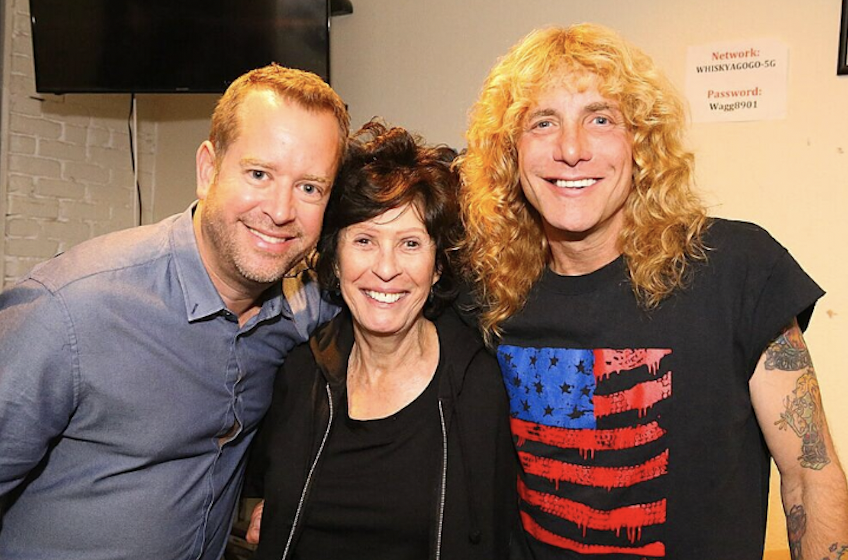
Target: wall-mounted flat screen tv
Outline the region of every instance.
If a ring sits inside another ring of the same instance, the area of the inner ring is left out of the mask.
[[[30,0],[37,91],[45,93],[153,93],[176,92],[219,93],[245,71],[271,63],[312,71],[329,82],[329,5],[327,0]]]

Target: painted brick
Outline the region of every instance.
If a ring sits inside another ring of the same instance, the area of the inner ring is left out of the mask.
[[[60,205],[56,199],[37,197],[27,197],[14,194],[10,194],[8,198],[7,216],[11,218],[15,216],[22,216],[36,218],[58,218]]]
[[[45,238],[59,242],[62,247],[67,247],[75,245],[90,238],[92,229],[89,223],[76,220],[72,221],[51,221],[42,222],[41,227]]]
[[[13,54],[11,61],[11,68],[13,72],[21,74],[30,75],[33,73],[33,61],[31,57],[17,54]]]
[[[10,111],[13,113],[32,117],[41,118],[43,111],[43,107],[44,101],[37,98],[26,96],[21,96],[19,95],[10,100]]]
[[[109,178],[109,170],[93,163],[68,161],[64,163],[61,177],[67,179],[86,183],[89,182],[102,184],[107,182]]]
[[[25,155],[35,155],[37,143],[35,138],[30,136],[25,136],[17,134],[11,134],[9,140],[9,147],[10,153]]]
[[[33,257],[48,258],[58,252],[60,244],[56,241],[43,239],[13,239],[6,239],[6,254],[10,256],[21,257]]]
[[[129,134],[126,131],[126,129],[112,129],[111,145],[108,147],[116,150],[122,150],[129,154],[130,144]]]
[[[10,237],[23,238],[29,238],[36,237],[43,231],[40,223],[32,219],[28,218],[19,217],[17,218],[11,218],[6,221],[6,235]]]
[[[86,193],[86,189],[85,185],[68,181],[51,179],[39,178],[36,183],[34,190],[38,195],[60,199],[67,199],[80,200],[84,199]]]
[[[8,191],[11,193],[17,193],[23,195],[30,195],[34,193],[35,180],[31,175],[15,174],[9,174]]]
[[[13,34],[21,35],[29,37],[31,32],[31,24],[28,12],[24,13],[17,11],[12,14]]]
[[[87,138],[88,134],[87,127],[69,125],[65,125],[63,129],[62,140],[72,145],[85,146],[87,145]]]
[[[95,203],[101,202],[114,203],[119,205],[132,203],[133,192],[131,189],[125,188],[115,185],[98,185],[90,184],[86,186],[87,199]]]
[[[83,107],[66,100],[64,104],[59,104],[46,102],[44,109],[44,116],[52,120],[56,120],[66,126],[69,125],[83,127],[90,126],[92,120],[90,108]]]
[[[33,53],[32,43],[31,38],[23,35],[13,35],[12,40],[12,53],[31,57]]]
[[[80,161],[86,160],[86,147],[48,139],[42,139],[38,141],[38,155],[61,160]]]
[[[116,127],[120,126],[125,130],[130,108],[130,95],[120,95],[112,94],[110,95],[78,95],[73,98],[74,102],[80,107],[84,107],[101,118],[108,118],[114,121]]]
[[[114,169],[131,169],[132,162],[131,158],[132,156],[127,145],[126,149],[105,148],[94,146],[90,146],[88,151],[89,155],[89,160],[95,162],[100,165]]]
[[[139,174],[139,182],[144,186],[149,186],[153,184],[154,180],[154,175],[153,171],[148,169],[144,166],[141,166]]]
[[[43,100],[43,112],[52,119],[64,124],[67,120],[62,116],[66,113],[72,110],[66,107],[68,97],[63,94],[36,94],[39,98]]]
[[[35,176],[52,177],[57,178],[61,176],[62,168],[61,163],[54,160],[33,156],[10,154],[9,159],[9,170],[14,173],[20,173]]]
[[[142,126],[140,123],[138,133],[137,135],[139,148],[139,152],[144,153],[155,153],[156,145],[158,129],[158,125],[148,125]]]
[[[58,123],[41,118],[36,118],[12,113],[10,120],[10,132],[28,134],[42,138],[59,139],[62,133],[62,125]]]
[[[35,81],[33,76],[17,74],[11,74],[9,78],[9,89],[11,94],[26,96],[35,94]]]
[[[86,144],[89,146],[107,147],[111,145],[111,131],[108,129],[96,126],[91,126],[86,129],[87,131]]]
[[[127,208],[113,209],[111,218],[107,221],[101,221],[92,223],[92,236],[94,237],[135,226],[136,222],[133,216],[132,209],[128,207]]]
[[[79,200],[62,200],[58,202],[59,210],[58,214],[64,219],[69,220],[99,220],[109,216],[109,211],[108,207],[92,203]]]
[[[111,174],[110,185],[135,190],[135,179],[133,171],[130,169],[112,169]]]

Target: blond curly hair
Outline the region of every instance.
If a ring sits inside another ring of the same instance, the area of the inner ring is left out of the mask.
[[[528,203],[519,184],[517,146],[526,116],[541,92],[559,76],[588,74],[596,76],[600,95],[618,102],[633,140],[633,187],[624,206],[625,223],[618,239],[619,249],[626,259],[633,291],[644,309],[654,308],[673,291],[686,285],[692,261],[705,259],[703,235],[708,223],[705,207],[693,189],[694,157],[682,142],[686,121],[686,109],[678,93],[646,54],[629,44],[614,31],[599,25],[582,24],[563,28],[550,28],[533,31],[515,46],[493,67],[471,112],[467,134],[468,150],[458,161],[462,177],[461,200],[466,236],[463,246],[465,272],[473,282],[476,299],[481,306],[480,325],[488,343],[501,334],[502,323],[521,309],[531,288],[550,261],[551,255],[538,212]]]

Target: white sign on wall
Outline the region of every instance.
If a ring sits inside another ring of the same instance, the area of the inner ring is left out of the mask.
[[[755,40],[720,43],[689,47],[687,57],[686,90],[691,110],[693,122],[720,122],[782,119],[786,117],[788,67],[788,46],[776,40],[759,39]]]

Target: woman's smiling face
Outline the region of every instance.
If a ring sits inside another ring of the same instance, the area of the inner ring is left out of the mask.
[[[340,234],[338,242],[338,274],[342,297],[350,310],[355,324],[364,333],[380,336],[405,335],[418,321],[423,320],[423,310],[432,286],[439,278],[435,262],[436,248],[415,206],[408,204],[385,212],[372,219],[346,227]]]

